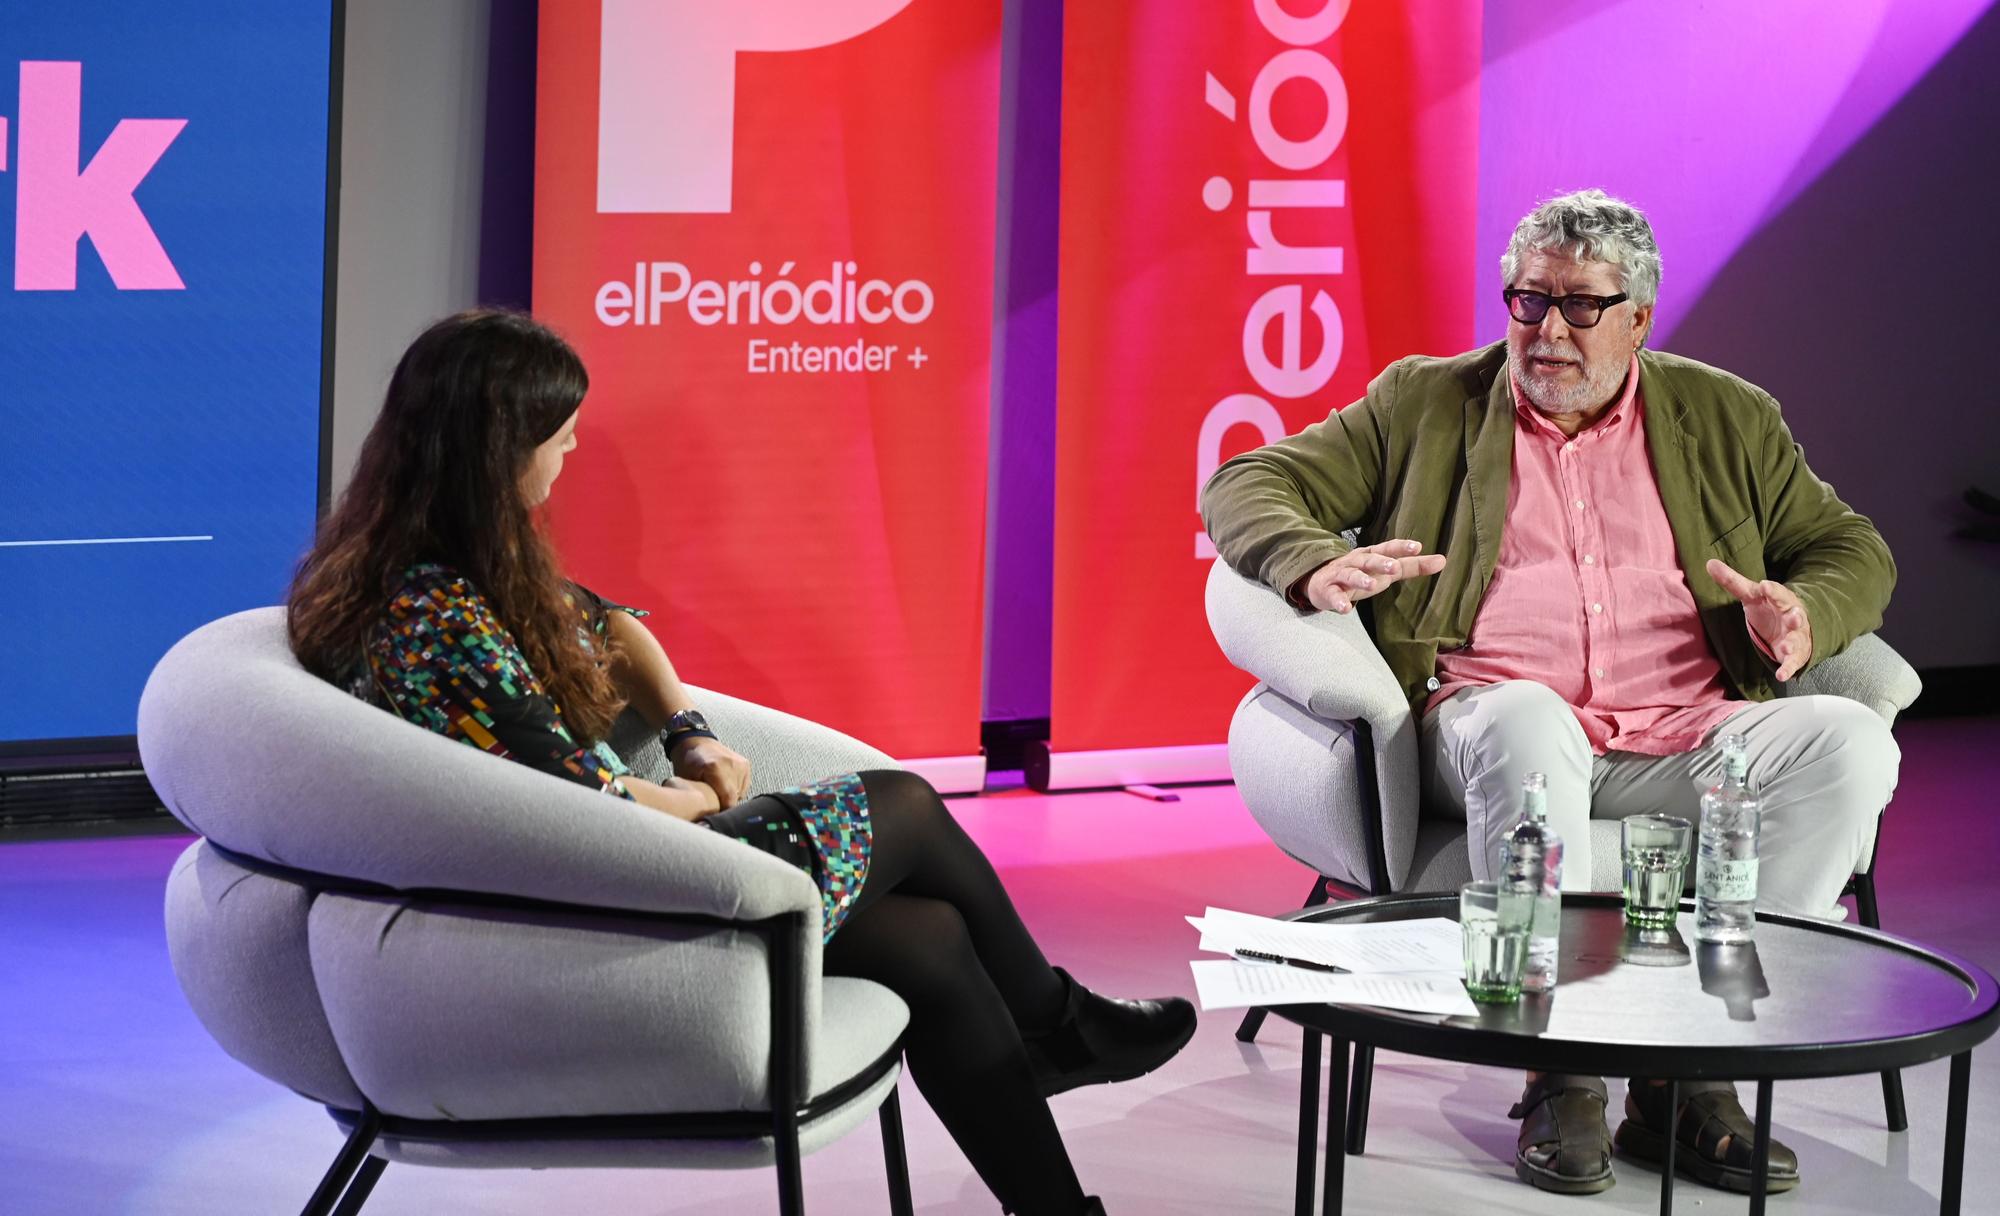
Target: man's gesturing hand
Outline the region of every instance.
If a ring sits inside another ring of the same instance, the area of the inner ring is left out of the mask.
[[[1438,574],[1448,562],[1443,554],[1422,554],[1420,542],[1406,539],[1393,539],[1370,546],[1356,548],[1316,569],[1307,579],[1304,590],[1305,599],[1315,608],[1340,613],[1351,612],[1353,603],[1379,593],[1399,580]]]
[[[1754,639],[1778,665],[1774,678],[1781,682],[1787,681],[1810,661],[1813,649],[1811,628],[1806,609],[1796,594],[1782,583],[1772,580],[1752,581],[1720,560],[1710,559],[1706,564],[1707,571],[1718,584],[1743,604],[1747,625]]]

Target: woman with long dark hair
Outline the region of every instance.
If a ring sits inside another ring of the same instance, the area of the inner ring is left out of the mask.
[[[1070,1216],[1103,1210],[1083,1194],[1045,1099],[1070,1087],[1135,1078],[1173,1057],[1192,1035],[1196,1015],[1186,1000],[1122,1001],[1091,993],[1044,959],[989,863],[922,778],[894,769],[847,774],[744,801],[750,763],[713,735],[640,615],[566,580],[535,519],[575,441],[588,376],[572,348],[523,314],[475,310],[436,322],[402,356],[348,487],[298,572],[287,603],[290,645],[307,669],[404,718],[449,737],[739,839],[808,871],[822,890],[825,973],[875,979],[899,994],[912,1009],[905,1054],[917,1085],[994,1195],[1018,1216]],[[659,784],[634,777],[605,742],[613,721],[629,705],[661,732],[676,775]]]

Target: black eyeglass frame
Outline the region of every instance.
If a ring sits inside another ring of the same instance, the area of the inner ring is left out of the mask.
[[[1608,296],[1583,293],[1572,293],[1560,296],[1525,288],[1503,289],[1503,300],[1512,319],[1524,325],[1540,325],[1551,307],[1559,310],[1566,324],[1573,328],[1593,328],[1599,323],[1605,310],[1629,299],[1629,294],[1622,292]],[[1544,301],[1538,314],[1531,321],[1515,312],[1515,300],[1532,298]],[[1572,316],[1569,305],[1573,300],[1595,308],[1587,321]]]

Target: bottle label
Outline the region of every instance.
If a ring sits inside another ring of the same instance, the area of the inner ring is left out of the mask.
[[[1531,925],[1531,937],[1541,939],[1556,939],[1559,933],[1561,914],[1560,898],[1544,895],[1536,900]]]
[[[1697,894],[1704,899],[1716,902],[1737,902],[1755,900],[1757,892],[1758,859],[1719,859],[1699,858],[1697,866]]]

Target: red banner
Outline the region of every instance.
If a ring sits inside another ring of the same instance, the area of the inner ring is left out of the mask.
[[[577,345],[593,377],[575,452],[552,504],[554,530],[571,571],[606,595],[653,609],[652,625],[686,679],[836,726],[902,757],[966,756],[979,751],[982,580],[1000,36],[1000,0],[764,0],[736,5],[687,0],[606,0],[541,7],[534,261],[535,310]]]
[[[1066,752],[1219,744],[1248,678],[1230,667],[1213,644],[1203,614],[1203,585],[1212,552],[1196,511],[1197,488],[1223,458],[1297,430],[1360,396],[1375,372],[1408,353],[1456,353],[1472,344],[1480,0],[1423,3],[1269,0],[1094,0],[1065,7],[1052,749]]]

